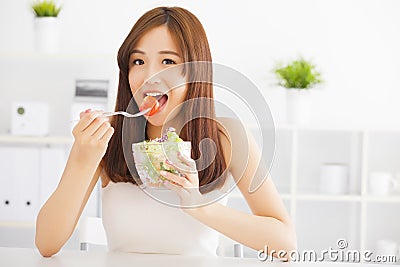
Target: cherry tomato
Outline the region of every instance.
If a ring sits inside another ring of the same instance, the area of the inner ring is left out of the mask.
[[[151,108],[151,110],[145,115],[151,116],[157,113],[159,109],[160,106],[158,100],[151,96],[146,96],[143,101],[139,108],[140,111],[142,111],[146,109]]]

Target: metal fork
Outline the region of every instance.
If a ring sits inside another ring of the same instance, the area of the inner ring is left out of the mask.
[[[123,115],[123,116],[132,118],[133,117],[138,117],[143,115],[147,113],[152,109],[150,108],[149,108],[135,114],[131,114],[127,112],[123,111],[109,112],[104,112],[100,115],[103,117],[107,117],[117,115]],[[69,122],[76,122],[80,120],[78,119],[76,119],[71,121]]]
[[[117,115],[122,115],[126,117],[138,117],[143,115],[147,113],[152,109],[150,108],[149,108],[135,114],[131,114],[127,112],[123,111],[109,112],[103,112],[102,115],[103,117],[107,117]]]

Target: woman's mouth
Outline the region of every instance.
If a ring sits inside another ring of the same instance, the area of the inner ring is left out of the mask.
[[[154,110],[154,112],[150,111],[150,113],[147,115],[152,116],[153,116],[162,111],[164,107],[165,107],[168,100],[168,95],[165,93],[160,92],[156,91],[152,91],[148,92],[145,92],[143,95],[145,100],[148,97],[150,97],[157,101],[157,110]],[[151,113],[151,115],[149,114]]]
[[[157,113],[162,111],[166,104],[168,100],[168,96],[167,94],[163,94],[158,100],[159,104],[159,108]]]

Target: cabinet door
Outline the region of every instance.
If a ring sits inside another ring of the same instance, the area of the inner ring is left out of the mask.
[[[39,184],[39,150],[35,148],[9,147],[0,147],[0,168],[2,171],[0,175],[0,181],[1,185],[0,194],[1,198],[0,219],[8,221],[32,221],[35,219],[39,206],[39,198],[38,194]]]
[[[14,172],[15,166],[14,168],[13,153],[13,149],[10,147],[0,147],[0,201],[0,221],[10,220],[15,216],[15,212],[17,204],[17,194],[16,189],[17,189],[15,177]]]
[[[15,176],[17,189],[15,190],[18,195],[17,207],[15,219],[21,221],[35,221],[40,206],[39,199],[39,163],[40,159],[39,148],[20,148],[16,148],[13,152],[13,160],[15,168]]]
[[[40,149],[40,203],[40,207],[44,204],[54,191],[56,188],[61,178],[64,168],[66,164],[66,155],[65,151],[62,147],[58,148],[50,148],[46,147]]]

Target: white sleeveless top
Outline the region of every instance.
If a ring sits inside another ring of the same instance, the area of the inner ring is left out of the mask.
[[[103,223],[107,237],[108,247],[110,251],[145,253],[176,254],[211,256],[216,255],[216,251],[218,244],[219,233],[213,229],[203,224],[194,218],[187,214],[180,208],[169,206],[158,201],[144,192],[136,185],[129,183],[115,183],[110,181],[106,187],[102,189],[102,211]],[[156,190],[159,192],[178,198],[175,192],[168,190]],[[228,175],[227,180],[222,191],[225,192],[226,186],[232,184],[233,180],[231,175]],[[219,200],[219,203],[226,205],[228,197],[226,196]]]

